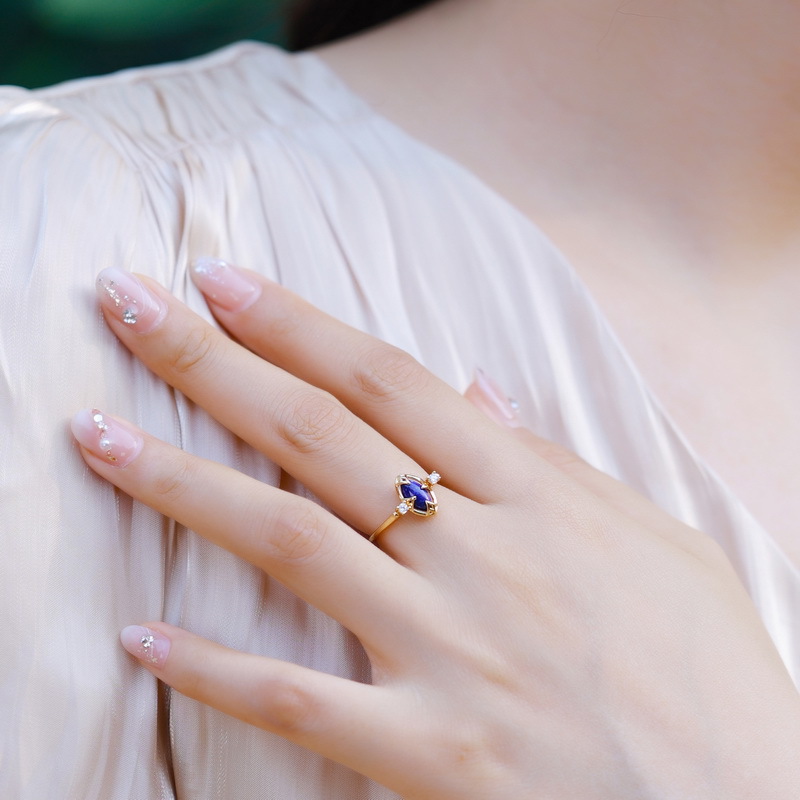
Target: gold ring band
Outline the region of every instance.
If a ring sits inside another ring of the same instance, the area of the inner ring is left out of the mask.
[[[440,476],[438,472],[433,471],[423,479],[413,475],[405,474],[398,475],[395,481],[395,487],[400,501],[391,514],[369,537],[369,541],[372,542],[398,519],[410,512],[417,516],[427,517],[432,516],[437,512],[438,502],[432,490],[433,486],[439,482]]]

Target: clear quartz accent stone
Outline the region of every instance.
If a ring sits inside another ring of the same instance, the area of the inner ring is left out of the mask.
[[[99,425],[103,422],[103,418],[102,414],[96,412],[93,416],[93,421]]]
[[[152,646],[155,638],[151,635],[147,635],[141,638],[141,645],[143,649],[150,649]]]
[[[137,321],[137,315],[135,309],[131,308],[127,308],[123,313],[122,317],[122,321],[127,324],[135,324]]]
[[[434,471],[428,475],[426,480],[429,485],[435,485],[440,481],[441,477],[438,472]]]
[[[399,504],[396,509],[399,514],[403,515],[407,513],[409,509],[409,507],[405,502]]]

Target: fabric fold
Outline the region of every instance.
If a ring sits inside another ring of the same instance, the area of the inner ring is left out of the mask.
[[[67,432],[66,420],[80,407],[98,407],[130,419],[159,438],[278,486],[281,471],[135,362],[106,329],[92,299],[95,274],[109,265],[149,274],[213,323],[202,297],[187,278],[187,265],[199,256],[217,256],[263,272],[344,321],[403,348],[460,391],[480,366],[520,402],[524,422],[639,490],[672,514],[720,541],[736,567],[795,680],[800,680],[800,576],[764,530],[690,447],[646,385],[576,273],[534,224],[459,165],[402,132],[356,97],[313,54],[290,55],[264,44],[241,43],[197,60],[129,71],[40,90],[0,89],[0,294],[6,300],[0,320],[0,532],[6,557],[0,563],[0,598],[6,637],[19,644],[0,654],[0,696],[5,710],[0,745],[0,796],[20,798],[204,798],[389,800],[395,795],[337,764],[157,686],[116,643],[123,626],[159,617],[236,648],[363,681],[370,675],[364,653],[349,632],[252,567],[114,490],[87,471]],[[387,465],[387,481],[393,481],[397,465]]]

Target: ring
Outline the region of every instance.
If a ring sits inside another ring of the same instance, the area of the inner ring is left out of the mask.
[[[435,515],[439,506],[431,488],[441,480],[438,472],[433,471],[423,479],[413,475],[405,474],[398,475],[395,481],[395,486],[400,502],[389,517],[370,535],[369,541],[374,542],[377,537],[399,518],[410,512],[418,516],[427,517]]]

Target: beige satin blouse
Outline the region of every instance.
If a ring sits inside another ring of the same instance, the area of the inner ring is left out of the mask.
[[[143,69],[36,90],[0,88],[0,636],[0,797],[35,800],[298,799],[382,800],[394,795],[348,770],[161,687],[118,646],[118,631],[127,624],[158,617],[234,647],[364,680],[368,667],[357,642],[339,626],[251,567],[116,491],[86,469],[68,432],[67,420],[77,409],[91,405],[128,417],[161,438],[275,484],[280,472],[132,359],[102,322],[92,291],[96,272],[109,265],[151,274],[206,318],[207,308],[187,276],[187,263],[201,255],[216,255],[264,272],[340,318],[408,350],[440,376],[462,390],[479,365],[520,402],[526,423],[636,487],[677,517],[715,537],[729,553],[794,677],[800,679],[800,576],[753,517],[698,457],[649,391],[575,273],[535,225],[459,165],[407,135],[354,96],[313,54],[291,56],[263,44],[243,43],[191,62]]]

